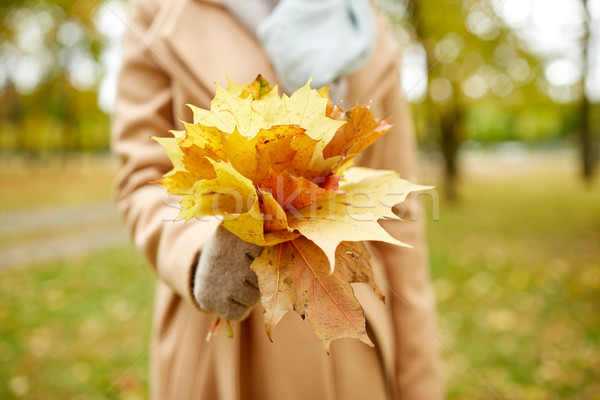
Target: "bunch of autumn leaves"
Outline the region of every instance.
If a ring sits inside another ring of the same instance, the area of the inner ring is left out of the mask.
[[[377,120],[366,107],[357,106],[345,112],[338,106],[331,106],[327,88],[313,90],[308,83],[290,96],[279,96],[277,87],[271,88],[266,80],[259,75],[252,84],[242,85],[229,80],[227,90],[218,87],[209,111],[191,106],[194,116],[192,124],[184,123],[185,131],[172,131],[174,138],[153,138],[163,145],[174,167],[159,181],[169,193],[181,195],[179,218],[190,219],[217,215],[222,217],[224,227],[245,241],[265,247],[250,267],[257,274],[267,333],[270,339],[274,327],[288,311],[294,310],[308,320],[328,351],[331,340],[344,337],[353,337],[369,344],[363,311],[349,283],[360,282],[370,283],[383,301],[383,297],[375,284],[368,251],[362,241],[372,240],[404,245],[386,232],[376,220],[383,218],[397,219],[391,208],[404,200],[409,192],[424,188],[401,179],[395,172],[353,166],[353,158],[392,127],[385,121]]]

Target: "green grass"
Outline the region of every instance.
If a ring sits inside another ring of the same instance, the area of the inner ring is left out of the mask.
[[[439,333],[452,350],[442,344],[448,399],[492,399],[494,395],[457,356],[455,352],[504,399],[598,399],[600,358],[600,181],[587,190],[575,176],[565,172],[542,172],[485,179],[481,176],[468,176],[461,186],[461,202],[455,205],[441,204],[439,221],[430,221],[428,232],[434,281],[438,297]],[[0,271],[0,398],[53,399],[98,399],[141,357],[141,361],[109,393],[106,398],[133,399],[147,397],[147,357],[143,357],[149,346],[153,273],[132,247],[122,247],[79,259],[18,270]],[[76,201],[65,175],[63,192],[54,196],[52,201]]]
[[[600,181],[587,190],[574,174],[563,173],[530,174],[488,180],[472,179],[462,185],[462,201],[454,206],[441,205],[440,220],[429,223],[429,237],[434,281],[437,290],[440,333],[453,350],[443,347],[449,399],[493,399],[492,393],[452,352],[457,352],[475,372],[503,398],[534,399],[597,399],[600,388],[598,377],[600,364]]]
[[[133,248],[127,246],[80,259],[24,269],[0,271],[0,399],[22,398],[33,399],[98,399],[115,384],[114,388],[106,395],[105,399],[147,399],[147,357],[142,357],[148,349],[153,282],[153,274]],[[141,356],[141,361],[123,379],[118,381]]]

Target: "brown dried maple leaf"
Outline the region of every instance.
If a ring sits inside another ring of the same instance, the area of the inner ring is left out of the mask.
[[[307,319],[328,352],[330,344],[333,340],[346,337],[357,338],[369,345],[373,346],[366,332],[366,325],[363,310],[354,293],[350,283],[361,282],[370,284],[378,296],[383,300],[383,296],[376,285],[369,261],[371,256],[363,242],[343,242],[337,247],[335,269],[332,275],[327,257],[321,249],[311,241],[303,237],[266,248],[254,262],[251,267],[257,274],[264,314],[266,331],[272,341],[272,330],[288,311],[294,310],[301,316]]]

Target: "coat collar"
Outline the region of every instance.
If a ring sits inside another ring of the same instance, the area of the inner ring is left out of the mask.
[[[272,66],[257,40],[218,0],[174,0],[167,2],[161,2],[160,8],[146,34],[142,39],[148,47],[156,61],[174,81],[188,91],[190,102],[201,107],[208,108],[215,92],[215,82],[225,88],[228,76],[238,82],[250,82],[260,73],[273,84],[278,81]],[[370,59],[362,69],[348,77],[349,88],[347,105],[352,105],[356,103],[367,104],[372,99],[377,99],[386,89],[379,84],[387,74],[398,73],[399,64],[395,53],[390,51],[387,23],[380,14],[377,19],[379,30],[377,45]]]
[[[229,13],[225,7],[213,0],[175,0],[166,6],[162,5],[144,39],[156,60],[170,76],[190,91],[200,107],[207,107],[215,92],[214,82],[225,87],[228,76],[239,82],[251,82],[259,73],[272,82],[276,81],[275,72],[255,37]]]

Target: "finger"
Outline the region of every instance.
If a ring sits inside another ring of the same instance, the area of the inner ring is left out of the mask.
[[[246,257],[251,261],[252,261],[260,255],[263,249],[263,247],[256,245],[250,245],[246,252]]]
[[[230,320],[240,320],[245,318],[251,311],[252,307],[246,306],[236,302],[230,301],[227,305],[219,314],[222,318]]]
[[[242,278],[242,282],[246,285],[257,289],[259,288],[258,284],[258,280],[257,276],[255,272],[249,269],[248,269]]]
[[[238,290],[230,297],[230,301],[234,303],[248,306],[252,306],[256,304],[260,299],[260,291],[255,287],[246,283],[247,282],[242,282]]]
[[[260,300],[260,292],[256,289],[244,285],[235,295],[230,297],[227,306],[221,315],[225,318],[235,320],[240,320],[245,318],[250,312],[254,306]]]
[[[244,279],[243,283],[248,286],[258,290],[259,288],[258,284],[257,279],[253,279],[252,277],[248,277]]]

